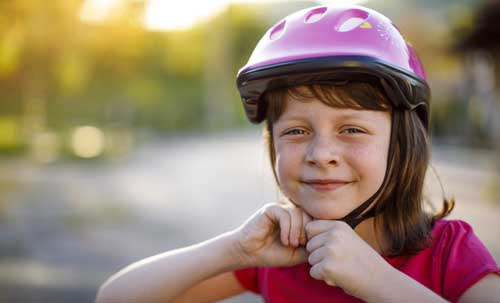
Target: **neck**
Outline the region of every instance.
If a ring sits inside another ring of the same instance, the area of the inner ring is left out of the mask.
[[[374,217],[366,219],[362,222],[354,229],[356,233],[376,251],[382,255],[389,250],[389,243],[387,238],[383,231],[382,217],[377,215],[377,222]],[[377,228],[374,227],[377,223]]]

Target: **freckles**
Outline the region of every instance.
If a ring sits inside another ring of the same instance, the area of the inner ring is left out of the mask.
[[[365,159],[371,161],[385,162],[387,158],[388,152],[388,147],[383,144],[372,144],[372,145],[353,148],[353,149],[349,150],[350,158],[357,159]]]
[[[365,147],[363,148],[355,148],[349,149],[347,154],[351,156],[349,157],[355,159],[365,158],[368,156],[370,156],[373,151],[371,148],[367,148]]]
[[[362,179],[376,179],[383,178],[386,169],[387,163],[387,152],[382,146],[377,144],[377,145],[368,146],[366,147],[353,149],[349,151],[349,162],[354,168]]]
[[[377,146],[363,146],[365,147],[361,147],[350,149],[347,154],[350,159],[354,160],[354,162],[361,162],[365,163],[365,165],[372,162],[376,159],[381,159],[381,155],[380,157],[381,151]]]

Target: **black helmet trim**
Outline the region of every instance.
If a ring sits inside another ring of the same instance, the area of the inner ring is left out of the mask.
[[[418,114],[424,125],[428,129],[428,110],[430,95],[430,91],[427,83],[414,74],[410,72],[372,57],[362,56],[335,56],[333,57],[322,57],[294,60],[249,69],[239,72],[237,79],[237,84],[248,119],[253,123],[259,123],[264,120],[267,106],[261,98],[262,94],[268,90],[311,84],[342,84],[348,81],[365,82],[371,82],[382,86],[388,95],[390,100],[396,108],[411,110],[417,109]]]

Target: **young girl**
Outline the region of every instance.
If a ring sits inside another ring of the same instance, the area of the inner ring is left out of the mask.
[[[97,302],[210,302],[236,295],[248,290],[261,294],[266,302],[352,302],[367,301],[390,302],[491,302],[500,300],[500,269],[467,223],[457,220],[443,220],[453,207],[453,201],[446,201],[440,214],[429,214],[423,211],[423,183],[428,163],[429,89],[419,59],[390,20],[377,12],[358,6],[347,7],[317,7],[299,11],[287,17],[269,30],[260,41],[247,64],[238,74],[238,86],[248,118],[255,123],[266,121],[265,129],[273,171],[285,201],[265,205],[238,228],[199,244],[171,251],[134,263],[111,277],[99,290]]]

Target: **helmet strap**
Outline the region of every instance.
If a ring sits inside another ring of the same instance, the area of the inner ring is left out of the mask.
[[[365,220],[369,218],[374,217],[384,212],[384,206],[379,207],[375,204],[379,201],[376,201],[371,209],[364,213],[363,212],[370,207],[373,203],[373,201],[377,199],[382,191],[382,189],[386,188],[388,180],[389,165],[394,156],[394,149],[396,142],[397,138],[397,134],[399,123],[400,118],[401,120],[401,111],[394,108],[392,116],[391,133],[387,163],[384,179],[381,186],[379,188],[370,198],[348,214],[340,220],[347,223],[353,229],[359,224]]]

